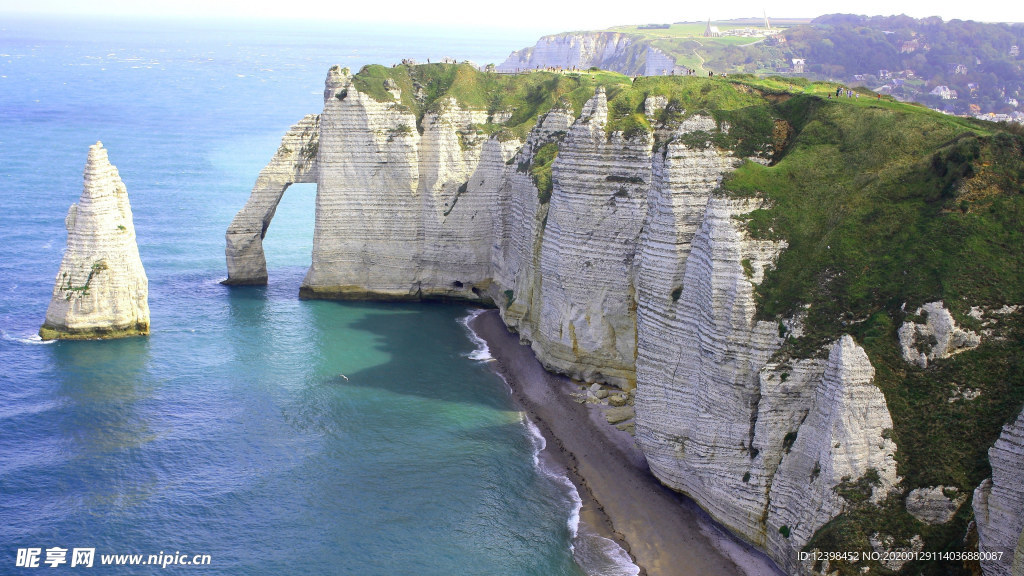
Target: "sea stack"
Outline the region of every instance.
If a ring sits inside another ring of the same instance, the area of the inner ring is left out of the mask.
[[[150,319],[148,300],[148,280],[139,256],[132,214],[126,189],[101,142],[90,147],[84,174],[83,192],[77,204],[72,204],[65,220],[68,236],[66,249],[56,278],[52,296],[40,334],[43,339],[77,339],[114,338],[149,334]]]

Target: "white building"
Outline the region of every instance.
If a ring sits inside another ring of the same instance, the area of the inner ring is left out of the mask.
[[[929,94],[933,95],[938,96],[944,100],[956,99],[955,91],[950,90],[948,86],[941,85],[935,87]]]

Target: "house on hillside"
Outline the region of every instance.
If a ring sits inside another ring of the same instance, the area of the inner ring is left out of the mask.
[[[918,39],[914,38],[914,39],[907,41],[902,42],[900,46],[900,52],[905,54],[912,53],[917,50],[920,46]]]
[[[800,74],[804,73],[805,59],[801,58],[792,58],[792,73],[796,74]]]
[[[957,64],[953,69],[953,74],[963,75],[967,75],[968,69],[965,65],[961,64]]]
[[[880,69],[878,75],[879,79],[885,80],[891,78],[891,72],[888,70],[884,69]]]
[[[1009,55],[1012,57],[1016,57],[1019,56],[1020,52],[1019,46],[1015,45],[1012,45],[1009,51]]]
[[[936,87],[928,94],[932,95],[937,96],[944,100],[949,100],[956,99],[956,93],[954,90],[950,90],[948,86],[941,85]]]

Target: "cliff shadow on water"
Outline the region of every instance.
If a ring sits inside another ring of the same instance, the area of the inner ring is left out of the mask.
[[[308,300],[302,303],[314,309],[312,331],[319,350],[316,359],[317,371],[338,387],[370,387],[391,393],[447,402],[470,403],[497,410],[511,410],[502,384],[483,366],[467,359],[472,351],[464,327],[456,320],[468,310],[461,305],[428,302],[420,303],[375,303]],[[369,348],[356,357],[345,352],[349,338],[348,333],[366,342]],[[366,357],[376,358],[374,362],[365,362]]]

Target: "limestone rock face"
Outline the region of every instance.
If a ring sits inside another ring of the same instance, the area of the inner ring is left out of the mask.
[[[226,233],[226,254],[228,274],[225,284],[242,285],[249,284],[262,285],[267,283],[266,261],[262,243],[277,207],[286,189],[293,183],[310,183],[316,181],[320,115],[307,115],[286,133],[275,155],[268,165],[262,169],[245,206],[237,213]]]
[[[676,280],[652,278],[644,283],[638,315],[640,354],[637,359],[637,438],[655,475],[668,485],[693,496],[711,515],[757,542],[765,542],[758,512],[765,509],[764,491],[750,470],[751,444],[760,391],[759,373],[782,340],[774,323],[756,321],[753,288],[742,267],[742,260],[757,261],[760,268],[771,262],[781,246],[747,239],[739,228],[735,217],[756,208],[755,203],[710,197],[684,262],[674,264],[684,272],[675,289],[666,290]],[[687,253],[670,234],[667,242],[649,235],[647,241],[660,246],[644,247],[645,255],[659,252],[667,261]]]
[[[656,216],[648,220],[641,258],[659,258],[667,263],[652,274],[653,266],[642,265],[638,319],[636,435],[654,474],[668,485],[690,495],[715,518],[761,548],[789,572],[797,571],[796,554],[821,526],[841,512],[844,502],[834,489],[844,482],[877,477],[874,498],[881,499],[897,484],[894,443],[885,436],[892,423],[883,395],[872,382],[874,372],[865,353],[848,335],[832,344],[828,360],[798,360],[782,365],[768,361],[783,342],[778,324],[754,320],[753,288],[784,246],[748,238],[737,225],[737,217],[758,207],[755,203],[710,196],[688,250],[677,231],[687,229],[686,218],[675,218],[676,229],[655,227]],[[660,210],[657,194],[652,194],[651,208]],[[683,272],[678,282],[670,273],[681,268]],[[798,330],[797,322],[790,322],[786,331]],[[693,218],[684,208],[678,214]]]
[[[770,555],[790,570],[795,568],[797,554],[818,529],[842,511],[845,501],[837,487],[866,478],[872,489],[871,501],[880,502],[901,483],[896,471],[895,443],[887,437],[893,425],[884,396],[873,382],[874,370],[865,351],[847,334],[831,346],[824,374],[815,387],[812,407],[791,442],[791,449],[786,449],[770,488],[767,523]]]
[[[497,141],[482,138],[473,125],[488,122],[488,112],[463,109],[452,99],[423,117],[421,135],[414,115],[402,109],[397,100],[379,101],[351,87],[351,76],[334,68],[328,78],[320,129],[315,227],[312,265],[304,279],[301,294],[308,297],[407,299],[442,297],[485,300],[483,291],[489,283],[493,208],[509,149]]]
[[[553,190],[541,249],[539,293],[532,303],[540,312],[537,322],[523,329],[523,335],[532,341],[534,351],[547,365],[585,380],[600,380],[628,388],[633,387],[636,338],[635,329],[635,296],[633,261],[646,210],[646,194],[651,176],[651,138],[647,134],[629,141],[618,132],[606,137],[607,101],[602,89],[587,104],[561,144],[553,169]]]
[[[513,167],[529,161],[541,146],[558,141],[558,137],[567,133],[575,121],[574,115],[568,110],[556,108],[540,119],[503,174],[496,205],[491,258],[493,269],[492,299],[499,305],[503,319],[509,327],[519,330],[521,336],[528,340],[533,327],[540,322],[540,257],[551,202],[541,203],[538,189],[529,174]]]
[[[98,142],[90,148],[84,174],[83,192],[77,204],[72,204],[65,221],[68,234],[67,247],[57,275],[52,296],[40,334],[43,339],[73,339],[108,338],[148,334],[150,322],[148,302],[148,281],[139,256],[132,214],[126,189],[115,167],[110,164],[106,149]]]
[[[898,334],[904,359],[923,368],[927,367],[929,361],[938,358],[947,358],[953,355],[978,346],[981,341],[979,335],[972,331],[959,328],[949,311],[945,309],[944,304],[940,301],[928,303],[916,310],[915,314],[926,314],[925,323],[905,322],[899,330]]]
[[[1014,556],[1012,568],[1012,576],[1024,576],[1024,532],[1022,532]]]
[[[950,521],[967,498],[967,494],[961,494],[948,497],[946,491],[956,491],[955,487],[950,489],[942,486],[922,488],[913,490],[907,495],[906,504],[907,511],[920,521],[929,524],[942,524]]]
[[[985,576],[1009,576],[1019,563],[1013,559],[1024,530],[1024,410],[1012,423],[1004,426],[1001,434],[989,452],[989,458],[993,473],[992,477],[982,482],[974,492],[973,506],[978,530],[980,552],[1002,552],[1002,559],[997,561],[982,561],[982,568]]]
[[[637,379],[652,382],[667,376],[662,370],[662,359],[678,356],[678,349],[674,336],[682,327],[681,318],[676,314],[683,289],[683,276],[694,236],[701,226],[712,190],[718,186],[723,176],[734,168],[740,161],[712,147],[689,147],[676,138],[655,153],[652,163],[652,179],[644,225],[640,240],[636,265],[638,353]],[[699,131],[712,133],[717,129],[713,119],[696,114],[676,129],[673,136],[682,136]],[[664,107],[664,102],[653,102],[655,98],[648,98],[650,108]]]
[[[646,76],[665,75],[681,70],[670,56],[641,39],[617,32],[598,32],[594,33],[573,33],[544,36],[533,46],[512,53],[496,70],[503,72],[512,72],[551,67],[586,69],[596,67],[629,75],[641,74]]]

